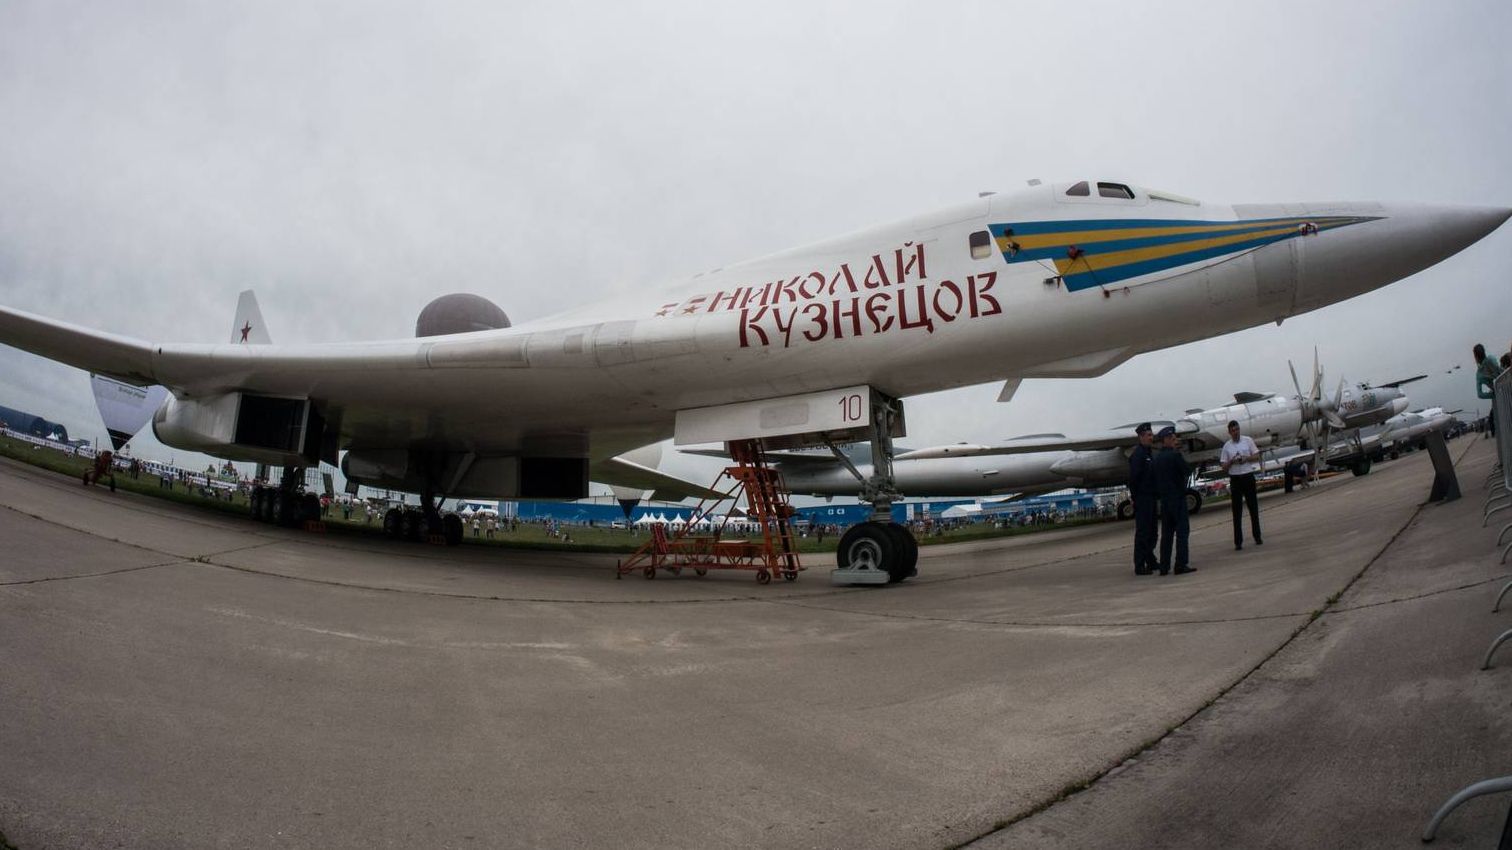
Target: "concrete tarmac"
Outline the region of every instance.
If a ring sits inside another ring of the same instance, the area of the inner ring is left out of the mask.
[[[1492,530],[1480,530],[1480,484],[1492,456],[1489,442],[1452,442],[1467,498],[1448,506],[1420,507],[1432,475],[1424,452],[1298,493],[1261,498],[1266,545],[1233,551],[1226,505],[1193,519],[1193,576],[1134,577],[1126,523],[922,550],[919,578],[889,588],[830,588],[822,562],[795,582],[759,587],[746,572],[614,581],[611,556],[421,546],[286,531],[124,493],[109,494],[33,468],[0,461],[0,828],[16,847],[952,847],[976,840],[983,846],[1412,846],[1432,810],[1457,787],[1508,771],[1507,695],[1512,651],[1491,671],[1476,671],[1488,641],[1512,623],[1488,611],[1501,577]],[[1507,801],[1471,802],[1441,830],[1439,847],[1492,844]]]

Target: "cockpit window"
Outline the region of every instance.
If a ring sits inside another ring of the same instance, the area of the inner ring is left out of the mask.
[[[1097,184],[1099,196],[1104,198],[1133,199],[1135,194],[1127,185],[1115,183],[1100,182]]]
[[[971,233],[969,237],[969,244],[971,257],[977,260],[986,259],[991,256],[991,238],[989,232],[984,230]]]
[[[1065,193],[1068,196],[1090,196],[1089,185],[1087,181],[1081,181],[1067,189]]]

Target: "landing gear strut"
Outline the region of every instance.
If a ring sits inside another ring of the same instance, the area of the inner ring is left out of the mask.
[[[896,583],[917,575],[918,545],[911,532],[892,520],[892,504],[900,495],[896,488],[892,462],[892,434],[902,415],[902,403],[873,390],[871,394],[868,434],[872,458],[872,475],[865,478],[833,443],[829,443],[832,453],[862,482],[861,501],[870,503],[873,513],[868,521],[852,526],[841,538],[837,552],[837,568],[831,576],[835,584],[873,584]]]
[[[438,536],[448,546],[459,545],[463,537],[462,520],[454,514],[442,515],[437,506],[437,498],[433,490],[428,490],[421,495],[421,505],[417,508],[391,508],[384,514],[383,525],[385,533],[392,538],[415,541],[424,541]]]

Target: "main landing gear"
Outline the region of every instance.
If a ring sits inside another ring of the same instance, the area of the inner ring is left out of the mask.
[[[321,517],[319,497],[314,493],[303,491],[305,468],[285,465],[280,482],[277,486],[256,485],[250,496],[251,515],[254,519],[284,527],[301,527],[306,521],[318,521]]]
[[[454,514],[442,515],[436,505],[436,497],[433,491],[427,491],[422,495],[420,508],[390,508],[383,516],[383,529],[390,538],[415,541],[427,541],[452,546],[460,545],[463,537],[463,524],[461,518]]]
[[[862,484],[861,500],[871,504],[872,516],[868,521],[852,526],[840,539],[832,581],[836,584],[883,584],[900,582],[917,575],[918,544],[910,531],[892,519],[892,502],[898,498],[892,464],[892,433],[902,417],[901,402],[872,390],[868,434],[872,457],[872,475],[866,478],[832,442],[829,448]]]
[[[1189,488],[1185,491],[1185,497],[1188,515],[1196,515],[1201,511],[1204,503],[1201,493],[1195,489]],[[1128,499],[1122,499],[1116,505],[1116,518],[1121,521],[1133,519],[1133,510],[1132,501]]]

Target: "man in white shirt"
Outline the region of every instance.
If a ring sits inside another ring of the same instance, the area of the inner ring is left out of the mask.
[[[1223,445],[1220,455],[1222,469],[1229,474],[1229,487],[1235,546],[1236,550],[1242,550],[1243,542],[1241,519],[1243,508],[1247,506],[1250,514],[1252,538],[1256,545],[1263,544],[1257,504],[1256,474],[1261,468],[1259,451],[1251,437],[1241,435],[1239,422],[1229,421],[1227,428],[1230,439]]]

